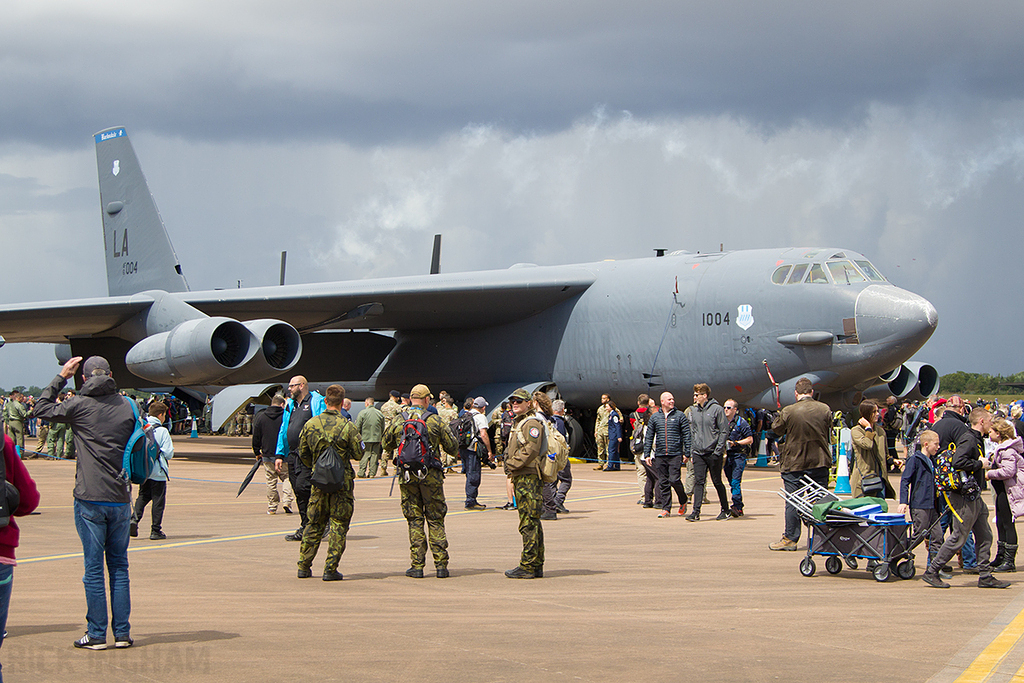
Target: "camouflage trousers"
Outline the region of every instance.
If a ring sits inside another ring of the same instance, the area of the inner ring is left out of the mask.
[[[519,567],[532,572],[543,567],[544,561],[544,542],[540,516],[542,512],[542,482],[536,473],[513,476],[513,486],[520,519],[519,530],[523,539],[523,548]]]
[[[598,465],[602,466],[606,464],[607,460],[609,440],[608,431],[595,434],[595,440],[597,448],[597,461]]]
[[[447,507],[444,495],[442,471],[431,468],[423,480],[419,480],[414,477],[409,483],[400,483],[402,513],[409,524],[411,567],[424,568],[428,542],[432,553],[435,567],[446,567],[449,561],[448,546],[444,524]],[[424,521],[428,532],[424,533]]]
[[[314,484],[311,491],[307,512],[308,520],[299,550],[298,569],[309,570],[316,555],[326,527],[328,531],[328,551],[324,571],[328,573],[336,570],[346,546],[346,539],[353,511],[353,492],[342,490],[327,494]]]

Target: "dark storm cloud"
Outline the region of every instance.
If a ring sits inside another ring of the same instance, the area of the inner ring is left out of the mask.
[[[20,17],[16,10],[0,30],[4,67],[0,74],[2,137],[63,146],[78,145],[83,132],[123,124],[164,135],[208,139],[339,139],[361,144],[428,139],[470,123],[498,123],[512,130],[559,131],[598,104],[644,116],[736,114],[764,126],[784,126],[801,119],[827,122],[860,120],[871,102],[899,105],[915,102],[1014,98],[1024,91],[1024,7],[1019,3],[759,3],[755,2],[602,4],[512,3],[496,6],[473,3],[418,3],[389,1],[359,8],[337,3],[246,4],[237,7],[166,3],[151,9],[101,2],[80,15],[43,1]]]

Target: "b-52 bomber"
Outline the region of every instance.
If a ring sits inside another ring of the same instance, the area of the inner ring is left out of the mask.
[[[246,385],[245,396],[277,387],[298,373],[315,382],[339,381],[351,397],[385,397],[392,388],[404,391],[421,382],[456,396],[484,395],[493,407],[518,387],[545,389],[580,407],[596,406],[603,392],[628,407],[640,392],[656,395],[666,389],[685,396],[694,382],[706,382],[720,401],[730,396],[748,406],[771,408],[791,402],[796,379],[809,377],[821,399],[838,408],[856,405],[866,392],[890,392],[898,396],[928,395],[938,389],[938,374],[930,365],[907,362],[934,333],[938,313],[926,299],[890,284],[865,256],[845,248],[809,247],[702,253],[676,252],[660,257],[557,266],[514,265],[509,269],[190,292],[125,128],[113,128],[95,134],[109,296],[0,306],[0,335],[8,342],[52,342],[81,357],[99,353],[109,359],[120,387],[166,387],[213,392],[232,385]]]

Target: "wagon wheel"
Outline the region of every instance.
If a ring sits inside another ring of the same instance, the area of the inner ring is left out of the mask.
[[[880,563],[873,568],[873,575],[876,581],[880,582],[884,582],[888,580],[890,575],[889,563]]]
[[[842,568],[842,562],[838,556],[829,556],[825,562],[826,571],[830,574],[834,575],[839,574]]]
[[[848,567],[852,570],[856,570],[858,567],[858,563],[856,557],[846,557],[845,561]]]
[[[896,572],[899,578],[906,580],[912,579],[916,573],[916,568],[912,559],[907,559],[902,561],[897,565]]]
[[[801,574],[806,577],[810,577],[814,575],[816,568],[815,564],[812,558],[808,556],[803,559],[800,563],[799,568]]]

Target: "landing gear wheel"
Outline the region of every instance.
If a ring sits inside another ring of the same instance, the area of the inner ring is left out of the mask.
[[[898,563],[896,570],[896,572],[900,579],[908,580],[913,578],[916,573],[916,568],[912,559],[907,559]]]
[[[845,561],[848,567],[852,570],[856,570],[858,567],[858,563],[856,558],[852,557],[846,557]]]
[[[888,580],[890,576],[890,568],[888,563],[880,563],[873,568],[873,575],[876,581],[880,582],[884,582]]]
[[[811,557],[805,557],[801,562],[799,566],[800,573],[805,577],[809,577],[813,576],[816,570],[815,564]]]
[[[828,573],[834,575],[839,574],[842,568],[842,563],[838,556],[829,556],[825,562],[825,568]]]

